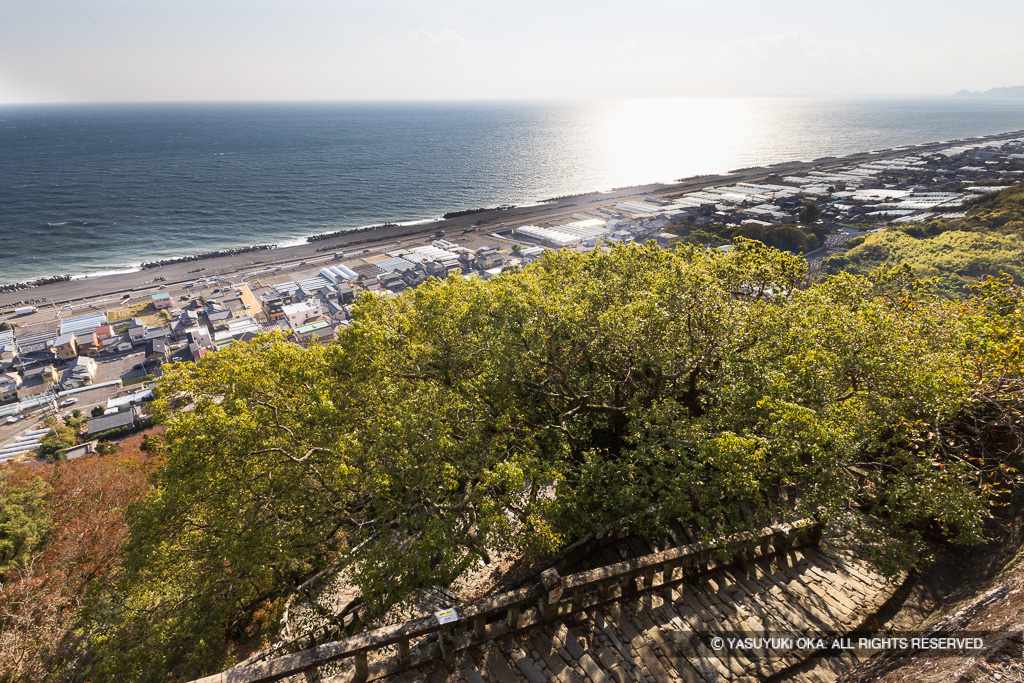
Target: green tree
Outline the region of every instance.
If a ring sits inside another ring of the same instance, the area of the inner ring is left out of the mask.
[[[92,408],[91,413],[92,417],[97,417],[102,416],[105,412],[105,408],[101,405],[97,405]]]
[[[62,423],[52,418],[48,418],[44,423],[49,429],[42,437],[38,446],[35,451],[36,456],[52,460],[64,458],[61,452],[77,444],[77,434],[82,420],[69,414]]]
[[[530,267],[490,279],[437,278],[396,298],[360,297],[349,329],[333,344],[302,349],[272,334],[167,370],[155,408],[167,425],[154,491],[131,511],[132,533],[117,590],[93,605],[99,657],[93,680],[208,674],[230,662],[233,642],[267,636],[287,599],[305,596],[311,581],[340,571],[360,588],[366,619],[373,621],[427,586],[448,584],[471,563],[497,549],[537,554],[618,524],[652,532],[679,518],[707,537],[754,529],[776,520],[810,516],[857,526],[889,570],[916,565],[927,555],[926,533],[975,543],[1001,471],[967,457],[964,443],[934,437],[963,416],[977,383],[967,370],[1019,309],[1018,298],[999,308],[983,303],[969,313],[919,284],[908,269],[836,278],[808,287],[804,260],[743,239],[729,255],[686,246],[669,253],[651,244],[581,254],[549,252]]]
[[[811,225],[817,222],[821,217],[821,210],[817,205],[812,202],[807,202],[801,209],[798,216],[799,222],[804,225]]]

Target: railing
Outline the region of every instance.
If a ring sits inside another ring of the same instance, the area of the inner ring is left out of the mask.
[[[552,568],[542,572],[540,584],[522,588],[464,607],[446,623],[434,616],[376,629],[350,638],[283,656],[264,662],[250,664],[199,679],[192,683],[267,683],[314,670],[325,664],[351,658],[355,660],[355,680],[360,681],[438,659],[453,667],[456,652],[519,630],[557,619],[613,601],[658,589],[668,589],[691,577],[734,562],[744,563],[793,547],[818,543],[821,529],[811,520],[803,521],[768,527],[757,533],[742,534],[721,542],[691,544],[579,573],[562,577]],[[369,653],[391,648],[398,651],[370,665]],[[719,561],[720,553],[738,543],[741,548],[727,561]]]

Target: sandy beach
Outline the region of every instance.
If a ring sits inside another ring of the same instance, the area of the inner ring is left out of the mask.
[[[186,260],[148,268],[139,271],[52,283],[0,293],[0,312],[9,314],[12,308],[30,301],[40,307],[57,307],[72,302],[153,291],[162,286],[169,288],[202,277],[252,273],[268,267],[296,268],[301,264],[333,257],[334,252],[343,251],[355,258],[368,248],[371,253],[396,248],[399,239],[404,247],[429,241],[438,230],[444,230],[447,238],[466,236],[485,241],[498,230],[529,224],[540,224],[569,220],[574,213],[596,214],[599,208],[610,208],[623,201],[648,196],[664,198],[716,185],[757,181],[774,174],[787,175],[816,170],[827,170],[875,160],[933,151],[952,146],[961,141],[945,141],[906,148],[860,153],[844,157],[831,157],[808,162],[789,162],[770,166],[736,170],[728,174],[696,177],[669,184],[635,186],[602,193],[593,193],[560,198],[532,205],[475,212],[449,219],[409,225],[388,225],[368,230],[351,231],[299,245]],[[985,137],[990,140],[1013,137],[1021,133],[1015,132]]]

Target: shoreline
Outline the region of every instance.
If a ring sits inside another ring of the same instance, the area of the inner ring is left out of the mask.
[[[143,263],[135,269],[95,275],[62,275],[46,277],[27,282],[0,285],[0,314],[11,313],[7,309],[22,305],[49,305],[142,289],[155,289],[162,283],[185,282],[214,273],[222,275],[258,266],[281,265],[322,257],[325,252],[345,251],[352,247],[416,238],[429,240],[438,230],[488,234],[515,226],[570,219],[573,213],[596,213],[598,208],[612,206],[628,199],[645,196],[664,198],[724,183],[753,182],[773,174],[791,174],[847,166],[868,161],[936,151],[961,144],[1018,137],[1024,134],[1024,129],[996,134],[854,153],[843,157],[825,157],[809,161],[791,161],[732,170],[725,173],[687,177],[671,183],[653,183],[559,197],[513,205],[451,211],[443,217],[364,226],[304,236],[302,243],[249,245]]]

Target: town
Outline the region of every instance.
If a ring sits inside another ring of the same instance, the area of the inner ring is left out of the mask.
[[[64,303],[27,302],[2,312],[0,320],[0,462],[30,460],[48,430],[43,422],[70,410],[86,416],[79,443],[58,456],[71,459],[94,450],[99,440],[116,438],[148,425],[145,405],[165,363],[197,361],[205,355],[276,329],[298,345],[330,341],[348,326],[357,295],[395,296],[434,277],[458,276],[487,279],[535,260],[550,248],[583,251],[652,240],[668,249],[688,235],[698,235],[708,249],[732,249],[722,229],[756,238],[777,229],[810,230],[804,254],[812,269],[855,237],[911,222],[962,218],[969,199],[1006,188],[1024,179],[1024,137],[1000,136],[916,152],[912,146],[873,160],[821,170],[766,175],[763,180],[717,185],[683,193],[662,193],[525,224],[480,225],[341,251],[331,250],[297,263],[257,262],[242,270],[193,268],[190,280],[169,283],[161,276],[138,290]]]

